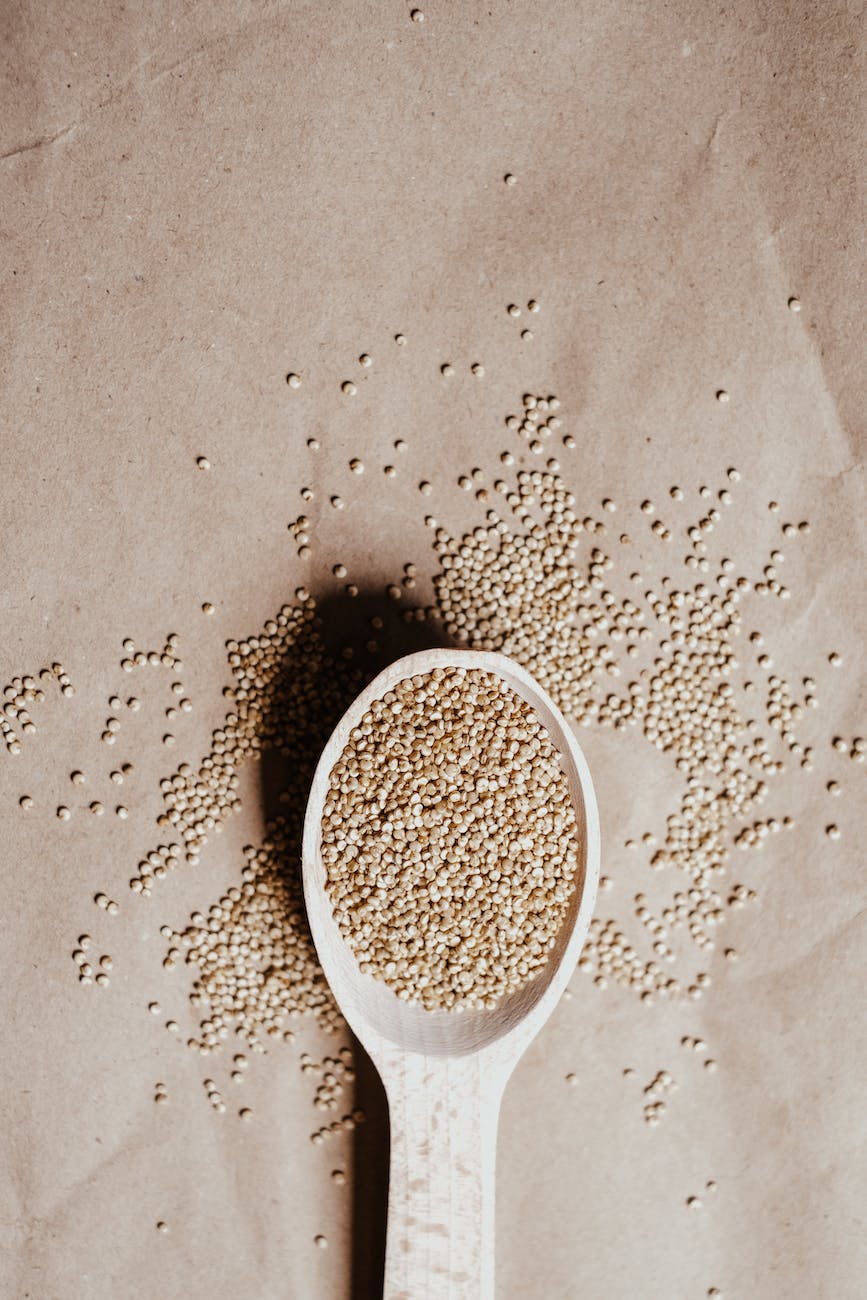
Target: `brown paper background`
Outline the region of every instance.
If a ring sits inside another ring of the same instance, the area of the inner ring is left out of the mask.
[[[4,980],[0,1213],[0,1291],[14,1299],[370,1296],[381,1249],[387,1130],[376,1085],[362,1069],[358,1095],[371,1114],[355,1145],[355,1194],[328,1181],[350,1146],[311,1147],[312,1091],[290,1049],[259,1062],[242,1098],[256,1113],[247,1127],[210,1112],[200,1080],[220,1067],[181,1049],[144,1010],[149,999],[182,1006],[184,981],[161,971],[158,926],[217,896],[239,873],[241,846],[262,833],[256,772],[244,770],[245,812],[146,905],[125,887],[137,857],[153,843],[159,778],[203,754],[224,710],[225,638],[254,632],[302,583],[327,596],[338,559],[366,589],[379,591],[410,560],[432,575],[428,509],[454,526],[479,519],[453,480],[507,446],[502,422],[525,390],[557,393],[580,448],[562,467],[584,513],[612,495],[647,573],[671,572],[683,543],[662,555],[637,507],[648,496],[667,511],[669,485],[720,487],[731,464],[744,475],[721,541],[756,566],[780,543],[793,600],[751,608],[783,674],[816,676],[821,707],[805,724],[816,768],[775,782],[770,811],[795,815],[796,831],[732,866],[760,900],[727,920],[703,1001],[641,1006],[633,994],[582,977],[517,1070],[504,1099],[498,1160],[497,1295],[512,1300],[726,1297],[861,1297],[865,1289],[864,896],[860,832],[864,769],[831,751],[830,737],[864,730],[862,408],[863,35],[859,5],[430,2],[419,25],[406,4],[241,3],[8,5],[2,17],[2,601],[0,655],[5,681],[61,658],[77,688],[71,701],[49,695],[19,756],[0,755]],[[632,894],[647,884],[646,856],[628,859],[622,840],[659,827],[677,799],[668,766],[631,738],[594,729],[580,733],[599,789],[609,894],[598,910],[630,920]],[[159,745],[166,683],[119,672],[124,636],[147,648],[178,632],[193,709],[170,756]],[[122,795],[131,818],[91,820],[67,777],[75,766],[95,775],[85,794],[115,802],[106,773],[124,756],[137,766]],[[117,962],[109,990],[79,989],[69,952],[86,929]],[[139,694],[147,706],[110,752],[98,739],[112,692]],[[643,1125],[641,1085],[663,1067],[680,1083],[659,1129]],[[304,510],[313,520],[314,558],[298,561],[286,525]],[[711,1077],[679,1042],[700,1033],[720,1065]],[[410,443],[394,485],[379,473],[399,435]],[[810,537],[778,543],[782,519],[810,519]],[[109,919],[90,902],[99,887],[120,901],[121,916]],[[711,1177],[720,1187],[696,1214],[683,1205]],[[514,322],[504,307],[535,296],[543,311]],[[845,787],[830,813],[824,782],[834,774]],[[153,1106],[154,1080],[170,1086],[171,1105]],[[350,454],[369,464],[363,481],[347,471]],[[833,845],[822,832],[832,814],[844,833]],[[307,1027],[297,1047],[328,1050]],[[76,801],[71,822],[56,821],[55,806]],[[742,953],[734,966],[722,961],[723,939]]]

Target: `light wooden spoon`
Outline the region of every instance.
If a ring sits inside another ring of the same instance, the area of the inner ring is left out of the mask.
[[[504,1087],[517,1061],[554,1009],[576,965],[594,906],[599,870],[599,827],[595,797],[587,763],[561,712],[527,672],[502,654],[439,649],[409,655],[388,666],[356,699],[334,731],[318,763],[308,802],[303,835],[303,882],[310,927],[324,973],[344,1017],[377,1068],[388,1096],[391,1142],[384,1300],[492,1300],[494,1272],[494,1174],[498,1115]],[[321,820],[331,772],[352,731],[371,704],[403,679],[439,668],[466,667],[496,674],[533,707],[560,753],[574,803],[580,838],[576,889],[557,943],[541,973],[521,989],[503,998],[494,1009],[464,1012],[432,1012],[404,1003],[381,981],[362,974],[333,917],[320,852]]]

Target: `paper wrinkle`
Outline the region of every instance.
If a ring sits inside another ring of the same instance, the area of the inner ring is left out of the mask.
[[[73,131],[78,123],[75,120],[53,133],[41,136],[36,139],[14,147],[0,154],[0,162],[7,161],[24,154],[53,144]]]
[[[171,1141],[167,1138],[152,1139],[144,1137],[138,1128],[124,1136],[116,1138],[115,1133],[107,1131],[99,1141],[93,1140],[98,1149],[98,1160],[61,1187],[47,1179],[38,1184],[32,1179],[26,1178],[26,1168],[19,1165],[17,1182],[19,1205],[16,1221],[28,1223],[38,1222],[43,1227],[63,1214],[70,1202],[91,1190],[93,1192],[102,1175],[118,1166],[122,1167],[127,1159],[147,1151],[158,1151],[162,1148],[171,1150]],[[40,1195],[49,1192],[53,1193],[40,1200]],[[114,1141],[114,1145],[107,1147],[108,1141]]]
[[[714,153],[718,153],[720,149],[720,143],[719,138],[724,125],[731,114],[732,110],[728,109],[723,109],[716,117],[703,149],[704,154]]]
[[[41,134],[33,140],[13,146],[0,154],[0,164],[33,151],[52,145],[74,131],[76,127],[89,124],[94,114],[117,103],[131,90],[145,91],[158,86],[161,81],[179,69],[209,58],[219,49],[227,45],[234,50],[240,37],[270,24],[283,16],[282,9],[275,14],[267,15],[260,14],[212,39],[200,43],[197,47],[168,64],[157,68],[142,80],[140,75],[157,56],[160,51],[153,50],[138,61],[119,83],[112,85],[109,93],[91,103],[82,105],[79,116],[55,131]]]
[[[840,473],[845,473],[859,463],[859,443],[856,434],[847,428],[841,416],[838,399],[828,378],[822,358],[822,342],[809,327],[802,311],[799,315],[801,336],[806,343],[814,376],[814,395],[819,407],[819,412],[825,416],[829,432],[836,435],[842,446],[840,450],[840,459],[849,464],[846,470],[833,472],[832,480]],[[783,255],[779,233],[771,221],[762,191],[758,189],[757,198],[761,206],[767,243],[772,250],[780,291],[780,301],[785,302],[789,298],[791,285],[797,282],[797,276],[792,274]]]
[[[746,972],[739,978],[743,985],[762,984],[770,978],[784,976],[802,970],[805,964],[820,957],[831,960],[838,951],[851,945],[844,937],[859,926],[863,928],[867,914],[867,908],[860,906],[854,914],[840,921],[818,936],[805,948],[800,948],[789,958],[782,958],[778,961],[767,961],[767,948],[765,958],[752,973]]]

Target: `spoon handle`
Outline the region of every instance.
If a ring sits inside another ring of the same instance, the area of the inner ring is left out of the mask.
[[[497,1120],[505,1081],[501,1072],[476,1054],[447,1058],[395,1052],[382,1072],[389,1101],[391,1146],[384,1300],[493,1300],[494,1258],[494,1180]]]

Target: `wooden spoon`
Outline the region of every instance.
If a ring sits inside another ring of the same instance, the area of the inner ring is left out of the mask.
[[[559,709],[526,671],[502,654],[439,649],[409,655],[388,666],[356,699],[334,731],[318,763],[308,802],[303,835],[303,882],[309,922],[322,967],[341,1012],[380,1073],[389,1102],[391,1146],[384,1300],[492,1300],[494,1272],[494,1174],[498,1115],[504,1087],[517,1061],[557,1005],[580,954],[594,905],[599,871],[599,828],[595,795],[586,761]],[[576,889],[555,947],[539,976],[489,1009],[462,1012],[430,1012],[402,1001],[381,981],[362,974],[333,917],[320,852],[321,820],[331,771],[364,712],[399,681],[440,667],[485,670],[505,680],[536,712],[561,755],[574,803],[580,839]]]

